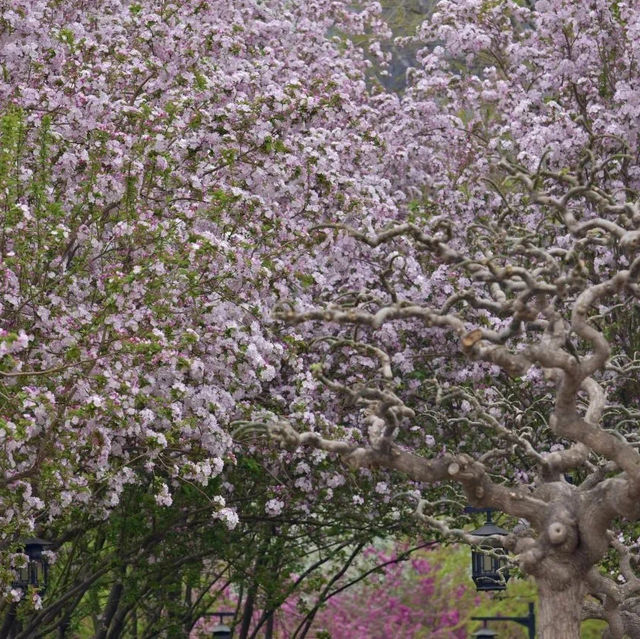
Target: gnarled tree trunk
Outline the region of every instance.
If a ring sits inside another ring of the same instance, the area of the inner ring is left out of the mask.
[[[538,589],[539,599],[538,612],[536,621],[537,629],[536,636],[540,639],[580,639],[581,635],[580,631],[582,604],[586,591],[584,580],[576,576],[576,581],[566,585],[559,589],[555,583],[545,578],[536,579]]]

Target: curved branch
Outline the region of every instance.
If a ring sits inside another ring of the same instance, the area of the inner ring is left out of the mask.
[[[541,521],[547,503],[531,496],[526,490],[516,487],[510,488],[493,482],[489,477],[483,465],[464,454],[457,455],[446,453],[434,458],[425,458],[406,451],[394,444],[386,451],[360,446],[344,441],[326,439],[313,432],[298,433],[287,420],[274,420],[262,424],[264,431],[272,438],[284,444],[288,447],[308,446],[337,454],[351,467],[380,467],[399,471],[415,481],[431,484],[442,481],[456,482],[462,486],[470,502],[475,505],[494,508],[518,517],[526,518],[534,524]]]

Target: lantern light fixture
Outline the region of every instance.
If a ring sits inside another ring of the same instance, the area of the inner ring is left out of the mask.
[[[480,545],[479,549],[471,551],[472,563],[472,578],[478,591],[497,591],[506,589],[506,583],[510,576],[506,566],[506,557],[502,558],[496,555],[504,554],[503,549]],[[485,509],[486,515],[486,520],[485,524],[469,534],[482,537],[503,536],[509,532],[493,523],[490,509]]]
[[[474,633],[473,633],[472,637],[476,639],[494,639],[497,637],[497,633],[487,627],[487,623],[488,622],[484,621],[483,627]]]
[[[25,592],[31,587],[37,590],[41,593],[45,591],[48,580],[48,563],[44,552],[47,547],[51,545],[51,542],[37,538],[29,538],[24,541],[22,545],[22,551],[27,557],[26,563],[22,566],[15,569],[15,579],[12,583],[12,586]]]
[[[222,612],[207,613],[210,615],[219,617],[219,623],[213,627],[211,635],[212,639],[232,639],[232,632],[231,628],[224,623],[224,616],[234,617],[236,613],[230,612]]]

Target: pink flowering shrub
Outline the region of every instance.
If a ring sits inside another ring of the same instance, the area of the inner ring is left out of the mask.
[[[315,619],[313,626],[316,630],[316,636],[321,636],[321,630],[325,630],[327,639],[385,639],[389,637],[402,637],[407,639],[438,638],[464,639],[468,636],[465,623],[466,617],[457,606],[464,605],[460,600],[469,588],[469,584],[454,586],[457,575],[443,575],[437,558],[431,559],[428,552],[422,556],[404,562],[392,563],[382,568],[380,573],[372,575],[363,583],[330,599]],[[393,555],[371,549],[372,559],[382,564],[391,560]],[[283,609],[283,615],[295,615],[294,610]]]
[[[371,547],[366,550],[358,570],[378,565],[382,567],[361,581],[331,597],[318,613],[313,622],[309,636],[330,639],[384,639],[388,637],[400,637],[404,639],[441,638],[463,639],[467,637],[467,623],[474,595],[473,586],[462,566],[445,565],[442,550],[421,550],[402,560],[396,560],[408,548],[399,545],[386,551]],[[283,606],[280,618],[283,627],[290,632],[283,631],[282,638],[293,638],[296,622],[305,606],[299,599],[294,598]]]
[[[286,599],[275,613],[274,639],[294,639],[304,636],[313,639],[386,639],[390,637],[405,639],[467,639],[480,623],[470,619],[475,615],[520,615],[526,613],[526,602],[535,600],[531,583],[515,580],[510,585],[510,594],[505,598],[496,598],[486,593],[477,593],[469,575],[469,549],[465,547],[433,547],[411,552],[406,544],[397,544],[385,550],[371,546],[364,550],[360,559],[326,592],[334,594],[321,604],[310,624],[306,622],[326,584],[316,581],[316,587],[303,586]],[[521,639],[524,633],[517,624],[503,623],[495,627],[505,639]],[[237,603],[236,590],[230,588],[216,609],[235,610]],[[214,620],[202,619],[192,634],[192,639],[208,636]],[[253,630],[260,615],[257,610],[254,619]]]

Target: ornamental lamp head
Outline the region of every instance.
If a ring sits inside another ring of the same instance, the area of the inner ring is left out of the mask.
[[[486,620],[483,627],[474,633],[473,633],[472,637],[476,639],[494,639],[497,637],[497,633],[486,626]]]
[[[495,548],[488,545],[482,546],[477,550],[472,550],[471,556],[472,562],[472,578],[478,591],[497,591],[506,589],[506,583],[510,576],[506,567],[507,563],[506,559],[499,556],[505,554],[503,549]],[[475,531],[470,533],[475,536],[487,537],[508,535],[508,531],[494,524],[491,517],[491,511],[488,509],[486,523]]]
[[[52,543],[38,538],[29,538],[24,541],[22,545],[22,552],[27,555],[27,561],[24,566],[15,569],[15,577],[12,586],[25,592],[31,587],[38,590],[41,594],[45,591],[48,579],[48,563],[43,551]]]
[[[212,634],[212,639],[231,639],[232,635],[232,631],[231,631],[230,627],[222,623],[220,623],[213,627]]]

